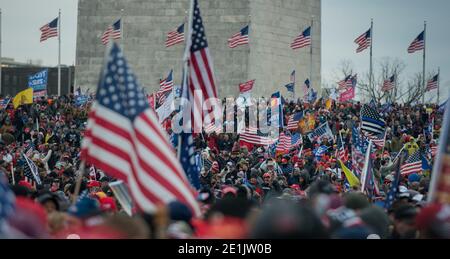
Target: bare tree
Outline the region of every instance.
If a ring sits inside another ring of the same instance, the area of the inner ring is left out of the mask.
[[[400,90],[402,86],[401,75],[404,70],[406,66],[404,62],[396,57],[395,59],[388,57],[386,57],[381,59],[378,63],[378,69],[374,70],[373,77],[373,82],[371,86],[369,83],[369,72],[364,73],[358,76],[358,87],[362,94],[366,96],[379,102],[384,99],[391,102],[395,102],[400,100]],[[383,85],[385,80],[389,79],[393,74],[395,78],[395,85],[394,89],[386,92],[382,90]]]
[[[422,79],[422,73],[415,73],[413,77],[407,81],[407,87],[404,91],[400,96],[401,99],[405,105],[409,105],[413,103],[420,103],[422,97],[425,92],[425,90],[422,84],[423,84]]]

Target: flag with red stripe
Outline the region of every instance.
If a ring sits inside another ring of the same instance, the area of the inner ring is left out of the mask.
[[[41,34],[40,42],[42,42],[50,38],[59,36],[58,35],[58,18],[53,19],[50,23],[46,24],[40,28]]]
[[[205,32],[198,2],[198,0],[193,0],[193,12],[191,24],[191,33],[188,44],[189,48],[189,98],[185,99],[193,100],[193,104],[191,106],[192,127],[195,132],[201,132],[203,121],[206,117],[202,107],[206,100],[213,102],[218,101],[217,96],[217,91],[212,61],[209,50]],[[208,118],[210,122],[213,118]]]
[[[168,137],[162,128],[150,107],[143,92],[117,44],[113,43],[106,58],[107,62],[101,75],[95,101],[92,106],[89,116],[87,129],[82,144],[82,159],[115,178],[122,180],[128,185],[135,204],[139,210],[152,213],[156,210],[157,206],[177,200],[187,205],[198,216],[199,208],[193,192]]]
[[[117,39],[121,39],[122,34],[121,31],[121,18],[114,23],[115,24],[110,25],[102,35],[101,40],[103,45],[104,45],[108,44],[110,39],[117,40]]]
[[[184,42],[185,38],[184,37],[184,23],[183,23],[175,30],[168,32],[167,37],[165,44],[166,47],[170,47],[177,44]]]
[[[356,53],[362,52],[364,50],[368,48],[371,44],[371,29],[370,29],[364,33],[357,38],[356,38],[354,42],[357,44],[358,44],[358,49],[357,47]]]

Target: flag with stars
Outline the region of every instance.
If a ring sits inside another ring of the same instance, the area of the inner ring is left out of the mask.
[[[184,170],[185,171],[191,185],[197,189],[200,189],[200,171],[197,165],[196,156],[194,149],[195,147],[192,134],[190,133],[181,133],[180,159]]]
[[[202,123],[208,113],[207,112],[203,113],[202,104],[204,104],[206,100],[217,100],[217,91],[212,61],[209,50],[207,40],[198,2],[198,0],[193,0],[193,19],[190,24],[192,26],[188,44],[189,52],[189,90],[190,100],[193,100],[192,110],[191,114],[194,132],[198,133],[201,132],[202,127]],[[197,93],[194,100],[194,92],[198,91],[202,92],[202,96],[199,98]]]
[[[190,185],[181,165],[176,156],[175,151],[169,142],[169,138],[159,123],[154,113],[149,106],[144,94],[120,49],[116,43],[111,43],[108,48],[105,66],[102,70],[95,101],[92,106],[85,135],[82,144],[82,151],[81,158],[98,169],[108,173],[112,177],[124,181],[128,186],[138,210],[153,213],[159,205],[168,203],[177,200],[187,205],[195,215],[199,215],[199,208]]]
[[[401,175],[408,175],[416,172],[420,172],[422,169],[422,162],[420,150],[418,150],[409,156],[405,163],[401,167]]]

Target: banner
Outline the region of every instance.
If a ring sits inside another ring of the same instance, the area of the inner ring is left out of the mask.
[[[346,91],[341,93],[339,98],[339,102],[345,102],[354,98],[355,96],[355,88],[353,87],[351,87],[346,90]]]
[[[29,76],[28,84],[28,88],[29,87],[33,89],[33,97],[39,97],[47,95],[47,89],[48,73],[48,69],[45,69],[33,75]]]

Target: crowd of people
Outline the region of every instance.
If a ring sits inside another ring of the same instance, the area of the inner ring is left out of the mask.
[[[135,211],[131,217],[126,213],[109,185],[116,180],[99,170],[80,170],[80,148],[92,100],[82,105],[77,104],[73,95],[36,100],[32,105],[22,105],[16,109],[10,104],[0,112],[0,238],[170,238],[174,239],[207,238],[386,238],[400,239],[421,238],[450,238],[450,209],[448,205],[426,204],[435,153],[431,152],[438,143],[443,114],[435,105],[412,105],[392,104],[387,107],[374,104],[387,124],[384,147],[375,147],[371,155],[373,180],[379,189],[376,195],[369,195],[358,186],[349,186],[338,157],[338,136],[348,157],[346,162],[351,169],[353,152],[352,131],[359,124],[361,103],[338,104],[287,102],[283,107],[286,124],[292,114],[302,111],[312,117],[316,126],[327,121],[335,139],[311,140],[302,132],[302,144],[282,153],[274,151],[273,147],[256,145],[243,142],[236,133],[200,134],[195,135],[196,151],[202,159],[196,196],[203,215],[195,216],[185,204],[175,201],[162,206],[153,214]],[[395,159],[402,149],[410,155],[419,150],[423,160],[422,169],[402,176],[393,204],[386,207],[387,197],[399,159]],[[27,173],[27,157],[37,166],[41,183]],[[327,150],[318,156],[315,150],[321,146],[326,146]],[[165,126],[170,136],[170,126]]]

